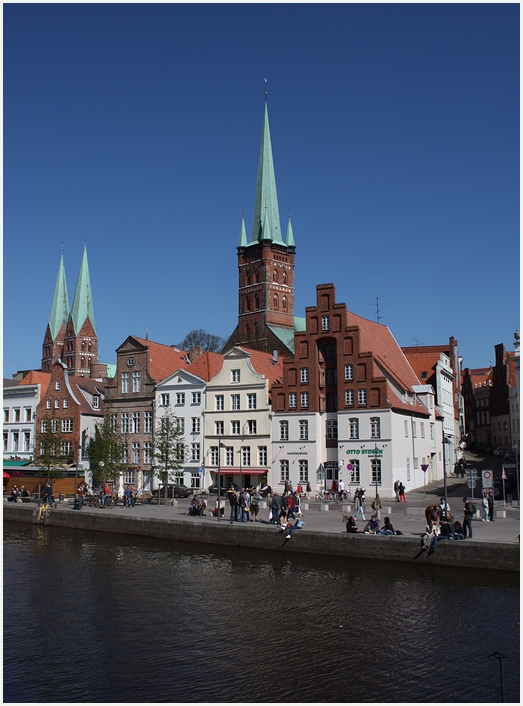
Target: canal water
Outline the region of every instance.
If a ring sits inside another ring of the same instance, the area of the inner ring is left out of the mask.
[[[85,532],[4,522],[4,652],[4,702],[356,702],[493,702],[500,701],[499,661],[487,656],[494,652],[504,653],[505,701],[519,702],[519,576],[500,573],[290,555]]]

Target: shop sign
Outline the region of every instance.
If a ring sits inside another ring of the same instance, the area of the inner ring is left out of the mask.
[[[383,449],[378,448],[376,449],[359,449],[347,450],[346,453],[348,455],[369,455],[373,456],[378,455],[383,455]]]

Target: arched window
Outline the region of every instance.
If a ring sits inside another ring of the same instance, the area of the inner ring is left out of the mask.
[[[273,302],[274,309],[277,309],[278,307],[278,295],[274,293]]]
[[[257,338],[258,335],[258,323],[256,320],[254,324],[255,328],[255,334]]]
[[[250,285],[251,283],[251,274],[249,273],[247,273],[247,285]]]
[[[260,279],[259,281],[259,272],[257,269],[255,272],[255,282],[258,283],[259,283]]]
[[[256,293],[255,298],[255,308],[257,311],[260,307],[259,306],[259,297]]]
[[[287,299],[284,295],[282,298],[282,307],[283,309],[287,309]]]
[[[247,311],[250,311],[250,297],[247,297],[246,300],[246,307]]]
[[[250,326],[247,322],[246,327],[246,331],[248,335],[250,331]]]
[[[273,275],[273,282],[278,283],[279,279],[278,278],[278,274],[276,270],[274,270]]]
[[[284,271],[282,275],[282,282],[285,286],[287,283],[287,273]]]

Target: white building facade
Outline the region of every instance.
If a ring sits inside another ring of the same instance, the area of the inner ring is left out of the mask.
[[[214,487],[218,487],[218,476],[220,471],[221,487],[226,490],[233,483],[240,487],[257,487],[267,482],[272,485],[272,431],[269,393],[270,377],[281,374],[281,365],[268,354],[235,346],[223,355],[224,361],[222,370],[210,380],[207,386],[205,417],[205,468],[211,475]]]
[[[3,391],[3,460],[18,460],[29,461],[34,458],[35,428],[36,408],[40,401],[42,391],[40,382],[33,384],[21,384],[10,386],[4,386]]]

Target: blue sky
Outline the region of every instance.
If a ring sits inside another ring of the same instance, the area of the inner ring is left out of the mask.
[[[466,367],[488,366],[500,341],[512,349],[513,333],[519,326],[519,4],[300,5],[64,5],[4,4],[4,269],[4,377],[22,368],[38,368],[63,243],[69,297],[72,304],[86,234],[96,325],[102,362],[116,362],[115,349],[131,334],[174,345],[196,327],[227,338],[237,324],[237,247],[243,210],[250,237],[263,116],[264,78],[268,78],[268,105],[280,215],[284,232],[290,208],[296,246],[295,315],[315,304],[315,284],[334,282],[338,299],[359,315],[374,319],[377,296],[383,319],[400,345],[445,343],[454,335]]]

